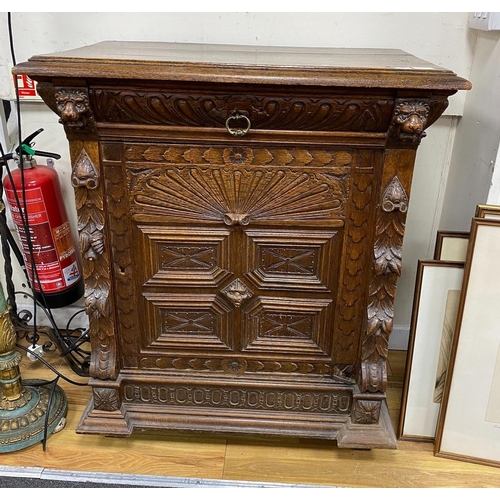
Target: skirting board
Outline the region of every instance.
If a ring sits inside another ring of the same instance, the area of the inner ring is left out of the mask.
[[[408,349],[409,337],[410,325],[394,325],[392,334],[389,339],[389,350],[400,350],[405,351]]]

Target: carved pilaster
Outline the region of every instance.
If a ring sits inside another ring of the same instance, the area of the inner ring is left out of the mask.
[[[105,223],[103,193],[103,188],[99,175],[98,154],[94,143],[88,143],[94,152],[89,153],[85,147],[81,147],[79,154],[74,164],[71,178],[75,191],[75,197],[78,216],[78,230],[80,247],[83,259],[83,270],[85,282],[86,309],[89,317],[90,335],[92,346],[92,356],[90,370],[90,375],[95,378],[106,379],[116,379],[117,365],[117,353],[111,292],[111,285],[109,248],[105,245]],[[73,143],[72,148],[76,149],[77,143]],[[90,154],[96,155],[93,161]]]
[[[350,203],[347,209],[345,228],[345,238],[343,252],[342,277],[339,286],[339,292],[337,300],[337,309],[335,318],[333,355],[335,360],[343,364],[356,363],[359,350],[359,331],[362,325],[362,320],[366,305],[361,292],[364,285],[363,280],[365,279],[363,271],[371,262],[369,224],[376,193],[373,176],[374,168],[380,169],[380,157],[374,156],[374,152],[366,152],[358,151],[356,155],[356,167],[351,177],[350,194]]]
[[[400,276],[402,267],[402,248],[408,202],[408,196],[397,174],[384,189],[381,201],[381,206],[376,223],[374,247],[374,267],[373,276],[369,286],[367,329],[362,345],[362,357],[360,379],[360,390],[364,392],[382,392],[386,390],[387,380],[386,365],[389,335],[392,331],[397,278]]]

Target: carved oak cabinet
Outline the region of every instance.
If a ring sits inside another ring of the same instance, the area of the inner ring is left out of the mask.
[[[455,74],[398,50],[282,48],[190,44],[104,42],[81,49],[34,57],[14,69],[38,81],[38,92],[63,123],[70,147],[92,348],[90,384],[94,393],[76,431],[126,437],[135,428],[146,428],[308,437],[336,440],[339,447],[395,448],[396,442],[386,405],[387,355],[415,154],[424,132],[445,110],[448,96],[471,85]]]

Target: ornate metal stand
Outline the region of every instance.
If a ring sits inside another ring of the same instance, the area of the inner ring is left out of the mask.
[[[16,336],[15,329],[10,316],[10,309],[5,300],[3,289],[0,283],[0,452],[8,452],[22,449],[45,440],[46,436],[64,427],[67,405],[67,399],[62,389],[57,386],[52,387],[49,382],[41,380],[28,380],[22,383],[19,365],[21,358],[20,353],[15,350],[16,342]]]

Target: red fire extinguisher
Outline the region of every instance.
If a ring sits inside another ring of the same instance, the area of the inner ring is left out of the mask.
[[[44,129],[40,129],[22,142],[19,157],[19,168],[4,178],[4,189],[13,220],[17,230],[24,259],[27,275],[36,298],[43,305],[49,308],[57,308],[67,306],[82,297],[84,288],[80,261],[63,201],[59,179],[54,168],[47,165],[37,165],[34,155],[59,159],[61,155],[32,150],[28,145],[32,138]],[[49,165],[53,164],[53,160],[47,160]]]

